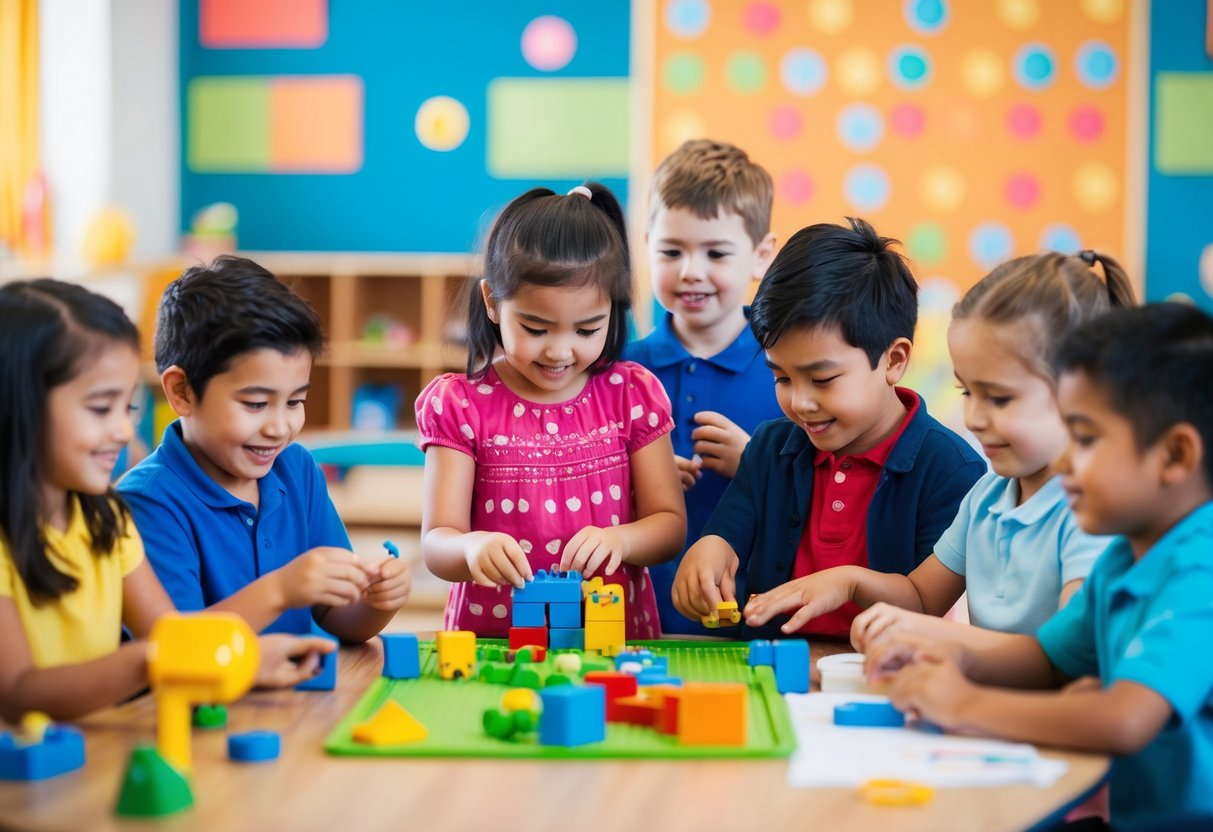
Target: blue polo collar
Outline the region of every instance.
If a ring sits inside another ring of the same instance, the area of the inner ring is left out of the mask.
[[[1060,476],[1055,476],[1050,479],[1022,505],[1016,505],[1020,492],[1018,480],[1012,480],[997,501],[989,507],[989,513],[995,517],[1006,516],[1025,526],[1034,525],[1055,510],[1057,506],[1066,499]]]
[[[701,359],[691,355],[679,339],[673,327],[672,314],[667,312],[646,341],[650,351],[650,361],[654,367],[662,368],[690,360],[701,360],[713,366],[732,373],[741,373],[748,369],[761,348],[748,326],[725,349],[713,356]],[[748,322],[751,308],[745,307],[743,311]]]
[[[205,504],[215,509],[237,508],[252,509],[252,504],[236,497],[218,484],[202,469],[184,444],[179,419],[166,426],[158,452],[164,465],[176,474],[192,493]],[[273,466],[259,484],[262,503],[260,510],[263,514],[280,504],[285,488]]]
[[[1124,593],[1140,598],[1155,594],[1162,585],[1190,562],[1193,567],[1207,566],[1210,531],[1213,527],[1213,501],[1196,509],[1174,526],[1139,560],[1134,562],[1132,550],[1126,538],[1119,536],[1102,557],[1116,557],[1119,575],[1110,582],[1109,589],[1115,594]],[[1204,538],[1200,545],[1193,545],[1192,538]]]

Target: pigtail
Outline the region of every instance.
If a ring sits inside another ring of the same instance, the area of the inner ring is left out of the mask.
[[[1132,286],[1127,274],[1119,262],[1110,256],[1089,249],[1081,252],[1077,255],[1092,271],[1097,262],[1102,268],[1103,279],[1106,289],[1110,306],[1114,308],[1129,308],[1137,305]]]

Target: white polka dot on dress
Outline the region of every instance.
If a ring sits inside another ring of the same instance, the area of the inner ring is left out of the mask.
[[[502,512],[506,514],[510,514],[514,510],[514,505],[513,501],[507,498],[502,498],[500,505]]]
[[[612,526],[616,526],[620,525],[620,519],[617,514],[614,514],[610,517]]]
[[[475,436],[473,429],[467,424],[461,424],[460,429],[461,433],[469,440],[474,440]]]
[[[639,419],[643,416],[644,410],[643,405],[637,404],[632,407],[630,414],[633,420]]]
[[[580,499],[574,496],[567,499],[566,502],[566,506],[570,511],[575,512],[581,508],[582,504]]]
[[[486,513],[492,513],[494,510],[494,501],[491,499],[487,499],[484,506]]]
[[[613,373],[609,376],[608,380],[610,384],[617,385],[621,384],[623,380],[622,376],[618,373]]]
[[[503,619],[507,616],[508,612],[506,605],[502,604],[497,604],[492,609],[493,616],[499,619]]]
[[[545,509],[550,513],[554,514],[556,511],[556,505],[555,500],[549,499],[544,502]]]
[[[557,434],[559,429],[557,424],[553,422],[548,422],[545,427],[548,433],[553,435]]]
[[[651,427],[655,427],[658,425],[659,419],[658,415],[654,412],[650,412],[648,416],[648,423]]]
[[[480,394],[484,395],[488,395],[492,394],[493,390],[492,386],[488,384],[480,384],[476,389]]]
[[[612,485],[609,487],[609,491],[611,498],[617,501],[621,499],[621,488],[617,485]]]
[[[520,418],[524,415],[526,408],[522,403],[516,403],[513,409],[513,413],[516,418]]]
[[[475,603],[470,603],[468,606],[468,611],[473,615],[479,616],[483,614],[484,610],[483,606],[479,604]]]
[[[436,396],[432,396],[430,400],[431,407],[437,415],[442,415],[443,411],[443,405],[441,399]]]
[[[601,491],[594,491],[590,496],[591,502],[595,505],[601,505],[603,501],[603,495]]]
[[[551,555],[555,555],[559,553],[561,541],[558,539],[552,539],[545,546],[546,551]]]
[[[525,513],[529,511],[529,502],[524,499],[518,499],[518,509],[520,513]]]

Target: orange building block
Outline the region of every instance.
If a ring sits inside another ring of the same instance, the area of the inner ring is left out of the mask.
[[[742,684],[687,683],[683,688],[678,713],[678,735],[680,743],[686,745],[712,745],[735,746],[744,745],[747,737],[747,687]]]

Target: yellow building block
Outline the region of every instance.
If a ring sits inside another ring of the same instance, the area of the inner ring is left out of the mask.
[[[585,638],[584,642],[586,651],[596,650],[605,656],[615,656],[622,652],[625,645],[625,621],[605,621],[587,620],[585,626]]]
[[[521,710],[538,712],[540,708],[539,698],[535,691],[527,688],[516,688],[508,691],[502,696],[501,707],[508,712]]]
[[[436,634],[436,644],[440,678],[448,680],[458,678],[471,678],[474,672],[476,635],[470,631],[441,631]]]
[[[624,621],[625,604],[622,587],[616,584],[604,584],[601,578],[596,577],[590,581],[583,583],[583,596],[585,604],[585,619],[587,626],[592,621]]]
[[[682,689],[678,715],[678,738],[682,745],[707,745],[740,746],[745,744],[747,736],[747,690],[744,684],[685,683]]]
[[[355,726],[352,732],[352,739],[356,742],[376,746],[405,744],[425,740],[429,734],[426,727],[394,700],[388,700],[372,718]]]

